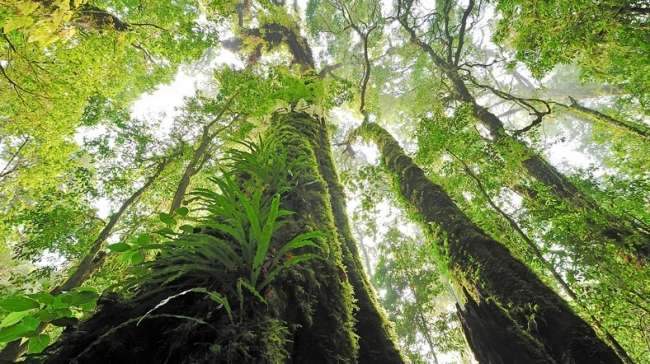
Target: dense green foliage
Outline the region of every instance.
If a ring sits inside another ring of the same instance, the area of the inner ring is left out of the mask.
[[[515,49],[517,59],[526,63],[536,77],[541,77],[550,71],[558,64],[578,64],[584,78],[596,80],[620,87],[628,92],[627,98],[636,99],[647,111],[650,82],[647,75],[650,70],[649,44],[650,34],[648,27],[648,7],[639,1],[561,1],[533,2],[504,0],[498,2],[497,7],[501,15],[495,36],[497,42],[509,44]]]
[[[85,322],[105,324],[108,301],[132,314],[125,322],[177,333],[184,343],[200,342],[201,349],[190,354],[171,344],[167,358],[282,363],[294,354],[294,334],[309,331],[324,337],[302,345],[331,345],[331,357],[344,362],[369,351],[358,317],[363,303],[376,310],[373,286],[385,311],[374,312],[389,341],[395,333],[404,359],[414,363],[472,362],[454,304],[462,304],[443,254],[435,246],[445,244],[445,231],[434,234],[408,222],[415,217],[403,211],[396,182],[385,173],[374,149],[352,137],[360,123],[375,122],[391,132],[409,155],[475,224],[502,245],[564,299],[626,363],[650,363],[650,179],[649,96],[650,54],[649,7],[641,1],[576,1],[330,0],[288,1],[261,0],[93,1],[0,1],[0,349],[22,344],[18,354],[40,361],[47,346]],[[336,171],[324,161],[333,157],[351,208],[346,212]],[[327,315],[338,329],[317,326]],[[348,213],[356,241],[350,236],[344,213]],[[531,160],[549,161],[546,165],[530,167]],[[47,354],[63,352],[60,341]]]

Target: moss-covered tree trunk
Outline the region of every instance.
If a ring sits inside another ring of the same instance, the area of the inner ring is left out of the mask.
[[[359,363],[399,363],[403,361],[398,349],[396,339],[385,313],[381,307],[373,288],[364,272],[357,243],[353,237],[350,229],[343,186],[339,182],[337,172],[329,149],[330,141],[325,125],[322,125],[315,145],[316,155],[321,174],[327,183],[331,206],[339,240],[342,244],[344,262],[349,280],[353,287],[357,308],[354,315],[355,321],[355,330],[359,338]]]
[[[501,120],[487,109],[478,104],[462,81],[458,79],[454,83],[460,99],[472,105],[474,115],[490,132],[492,136],[491,142],[503,148],[521,150],[525,156],[521,161],[521,165],[531,177],[546,187],[554,197],[570,206],[591,216],[596,216],[598,221],[593,221],[589,225],[590,229],[594,234],[594,241],[609,241],[623,248],[628,249],[636,256],[639,262],[646,261],[650,256],[650,235],[646,232],[636,229],[623,219],[610,213],[602,208],[597,202],[578,188],[565,176],[534,150],[517,138],[507,134]]]
[[[503,123],[500,119],[486,108],[478,104],[458,70],[458,66],[443,58],[427,43],[419,39],[414,29],[407,24],[406,20],[403,16],[398,19],[409,35],[411,41],[429,55],[432,61],[451,82],[455,100],[471,105],[474,115],[489,131],[491,135],[490,141],[500,147],[521,152],[526,156],[521,161],[522,167],[531,177],[547,187],[550,192],[558,199],[578,210],[582,210],[588,215],[601,217],[589,225],[594,234],[594,242],[611,242],[628,251],[636,257],[637,262],[643,263],[650,259],[650,236],[647,232],[637,228],[630,222],[605,210],[593,199],[578,188],[565,176],[549,163],[533,149],[517,138],[506,133]]]
[[[479,362],[484,363],[621,363],[615,353],[599,339],[593,329],[574,313],[558,295],[542,283],[534,273],[511,255],[507,249],[476,226],[456,205],[440,186],[431,182],[420,168],[408,157],[390,134],[376,124],[366,123],[360,129],[360,134],[376,143],[381,153],[382,160],[387,169],[394,177],[401,195],[423,225],[426,233],[432,233],[433,226],[438,226],[446,238],[438,249],[446,264],[460,300],[458,311],[465,334]]]
[[[223,362],[223,352],[236,353],[239,362],[352,363],[402,363],[401,358],[389,333],[389,326],[378,311],[368,282],[345,237],[340,237],[334,210],[332,203],[340,204],[340,200],[330,197],[329,184],[337,182],[329,151],[324,121],[305,114],[293,113],[274,115],[266,135],[276,141],[277,155],[286,155],[288,163],[295,166],[289,174],[293,188],[282,199],[282,207],[295,212],[282,229],[282,236],[294,236],[301,232],[319,230],[325,233],[323,259],[310,260],[287,271],[267,289],[261,293],[268,303],[248,312],[235,312],[235,322],[229,321],[223,311],[200,294],[188,293],[176,298],[152,313],[146,314],[164,299],[180,292],[167,289],[156,293],[156,287],[142,287],[135,297],[125,301],[109,296],[100,299],[98,313],[77,328],[66,332],[58,343],[48,349],[46,363],[122,363],[131,362],[146,363]],[[354,295],[357,291],[358,322],[355,326],[354,311]],[[226,336],[227,341],[215,341]],[[185,282],[175,282],[177,287]]]

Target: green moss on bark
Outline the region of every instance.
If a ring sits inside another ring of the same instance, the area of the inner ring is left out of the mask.
[[[614,352],[598,338],[594,330],[570,310],[567,304],[523,264],[512,256],[509,251],[482,231],[461,211],[440,186],[432,183],[418,166],[406,155],[393,137],[377,124],[366,123],[358,131],[359,135],[376,143],[381,153],[382,161],[398,183],[396,187],[408,206],[414,211],[419,221],[424,223],[425,231],[431,232],[431,223],[446,233],[445,245],[438,248],[445,257],[450,276],[459,289],[464,304],[458,310],[465,333],[479,361],[493,363],[527,362],[538,363],[621,363]]]
[[[299,322],[302,327],[297,330],[294,336],[294,349],[292,359],[301,362],[355,362],[358,350],[357,337],[354,331],[353,311],[354,307],[352,289],[346,275],[343,260],[343,247],[337,236],[327,184],[320,173],[315,149],[318,145],[320,130],[323,126],[321,122],[306,114],[300,113],[276,114],[273,118],[268,133],[278,140],[278,144],[286,155],[289,163],[299,169],[289,172],[295,177],[292,190],[283,201],[287,209],[298,212],[294,216],[295,224],[325,232],[327,236],[325,249],[328,253],[326,259],[313,261],[305,265],[317,274],[301,275],[301,282],[291,282],[294,297],[299,297],[300,301],[297,306],[303,308],[299,314],[302,317],[311,316],[308,322]],[[289,311],[293,308],[288,304],[284,311]],[[305,306],[310,308],[306,313]]]
[[[316,153],[322,123],[307,114],[276,114],[265,134],[272,154],[286,158],[286,176],[279,187],[268,181],[255,181],[243,168],[236,177],[244,194],[274,185],[271,193],[282,191],[282,207],[294,212],[273,235],[274,241],[283,242],[303,232],[319,230],[325,236],[318,239],[323,251],[312,247],[301,248],[319,254],[321,258],[309,260],[286,270],[264,290],[255,293],[250,290],[232,294],[240,272],[225,269],[217,275],[201,266],[190,274],[186,272],[161,286],[145,280],[137,285],[135,296],[127,300],[103,300],[97,313],[77,329],[66,333],[60,342],[48,351],[47,363],[90,362],[173,362],[178,363],[201,362],[272,363],[290,362],[309,363],[356,363],[359,350],[353,315],[355,305],[352,288],[345,271],[343,246],[338,237],[326,182],[321,175]],[[232,314],[204,294],[191,291],[198,286],[223,293],[231,303]],[[174,268],[173,255],[169,265],[152,265],[151,270]],[[217,234],[219,239],[230,239],[219,232],[206,230],[205,234]],[[197,260],[203,252],[182,251],[183,256],[196,254]]]
[[[330,140],[325,124],[321,121],[318,140],[314,141],[314,148],[321,174],[326,182],[328,187],[330,200],[339,241],[342,243],[343,259],[347,272],[348,278],[353,288],[357,307],[355,314],[355,330],[359,338],[359,363],[403,363],[404,361],[397,345],[398,341],[393,328],[378,300],[376,294],[363,269],[357,243],[352,235],[349,224],[343,187],[340,183],[330,151]]]

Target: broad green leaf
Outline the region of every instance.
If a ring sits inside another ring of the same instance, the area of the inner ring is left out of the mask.
[[[4,298],[0,300],[0,308],[10,312],[23,311],[35,308],[39,308],[40,304],[35,300],[25,296],[21,295],[15,295]]]
[[[175,235],[175,232],[170,228],[168,226],[157,231],[158,234],[166,237],[170,237]]]
[[[0,329],[0,343],[13,341],[20,338],[28,335],[32,333],[38,326],[40,322],[39,320],[31,316],[25,316],[23,320],[16,324],[12,326]]]
[[[176,222],[172,215],[162,212],[164,213],[159,213],[159,218],[164,224],[169,225],[174,225]]]
[[[139,245],[143,245],[150,244],[151,242],[151,236],[148,234],[140,234],[135,241],[136,244]]]
[[[43,351],[50,343],[50,339],[49,335],[45,334],[40,334],[30,338],[28,342],[28,353],[30,354],[39,353]]]
[[[54,308],[48,307],[39,311],[35,316],[40,320],[44,322],[48,322],[54,320],[64,317],[71,317],[73,314],[71,310],[67,308]]]
[[[131,249],[133,247],[127,243],[114,243],[116,244],[111,244],[107,246],[109,250],[113,251],[114,252],[125,252]]]
[[[12,312],[7,315],[0,323],[0,328],[8,327],[13,325],[17,323],[23,319],[26,316],[32,313],[32,310],[28,310],[26,311]]]
[[[179,229],[184,232],[190,234],[194,232],[194,227],[191,225],[184,224],[186,225],[180,225]]]
[[[39,292],[37,293],[28,295],[28,297],[32,298],[41,303],[46,304],[51,304],[54,300],[54,296],[48,292]]]
[[[61,295],[60,296],[62,301],[72,306],[76,306],[90,302],[94,301],[100,296],[96,292],[87,290],[79,291],[67,292]]]
[[[62,327],[68,327],[77,325],[79,321],[80,320],[75,317],[61,317],[50,321],[51,324],[55,326]]]
[[[134,265],[140,264],[140,263],[144,262],[144,255],[141,250],[137,250],[130,253],[130,263]]]
[[[183,217],[187,216],[189,212],[189,209],[185,207],[181,207],[176,209],[175,213]]]

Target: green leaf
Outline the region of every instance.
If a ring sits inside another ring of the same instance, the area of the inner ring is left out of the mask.
[[[22,321],[12,326],[5,328],[0,329],[0,342],[10,342],[30,334],[37,328],[40,323],[39,320],[31,316],[25,316]]]
[[[323,259],[320,255],[314,254],[300,254],[302,255],[297,255],[286,261],[280,265],[275,265],[266,277],[266,278],[259,286],[260,289],[264,289],[268,285],[283,271],[291,267],[302,263],[308,261],[315,259]]]
[[[51,304],[54,300],[54,296],[48,292],[38,292],[38,293],[27,295],[31,298],[34,299],[39,302],[48,305],[46,304]]]
[[[16,16],[8,19],[5,23],[3,27],[5,33],[8,33],[14,30],[21,28],[27,27],[33,24],[33,19],[28,16]]]
[[[78,291],[69,292],[65,293],[60,296],[62,301],[63,302],[72,306],[77,306],[91,302],[95,301],[100,296],[96,292],[88,290]]]
[[[277,218],[279,209],[279,195],[275,194],[272,200],[270,209],[262,231],[260,233],[252,268],[251,279],[252,284],[256,283],[263,263],[266,257],[270,244],[272,236],[276,226],[275,222]]]
[[[143,245],[150,244],[152,239],[151,240],[151,236],[148,234],[140,234],[135,241],[135,244],[139,245]]]
[[[130,263],[134,265],[140,264],[140,263],[144,262],[144,255],[141,250],[137,250],[130,253]]]
[[[170,228],[168,226],[157,231],[158,234],[163,236],[167,237],[175,235],[175,232]]]
[[[211,291],[206,291],[206,292],[213,301],[218,303],[222,305],[226,311],[230,321],[233,322],[232,310],[226,297],[222,295],[217,292]]]
[[[299,248],[308,246],[316,248],[322,250],[321,246],[313,241],[313,239],[322,238],[326,238],[325,234],[320,231],[313,231],[300,234],[295,237],[289,242],[282,246],[282,247],[277,254],[278,258],[282,257],[287,253],[291,251]]]
[[[127,243],[114,243],[116,244],[112,244],[108,245],[108,249],[112,251],[113,252],[124,252],[128,251],[133,247]]]
[[[67,308],[53,308],[49,307],[42,310],[37,313],[36,316],[38,319],[44,322],[48,322],[54,320],[64,317],[71,317],[73,314],[71,310]]]
[[[245,213],[249,223],[251,231],[250,230],[251,237],[255,240],[259,241],[262,232],[259,220],[259,211],[254,208],[251,202],[241,191],[237,191],[239,197],[239,201],[244,208]]]
[[[21,295],[16,295],[14,296],[10,296],[0,300],[0,307],[8,311],[12,312],[23,311],[35,308],[39,308],[40,304],[35,300],[25,296]]]
[[[188,215],[189,211],[189,209],[185,207],[180,207],[175,210],[175,213],[179,215],[184,217]]]
[[[33,312],[30,309],[26,311],[12,312],[7,315],[0,323],[0,328],[8,327],[13,325],[17,323],[23,319],[26,316]]]
[[[49,322],[53,325],[60,327],[68,327],[77,325],[78,321],[80,320],[75,317],[60,317],[62,318],[55,319]]]
[[[242,287],[247,289],[246,290],[248,291],[261,302],[266,304],[267,303],[265,299],[264,299],[256,288],[242,278],[239,278],[237,282],[237,288],[239,292],[240,296],[240,301],[241,299],[243,303],[243,300]]]
[[[49,335],[45,334],[41,334],[30,338],[28,342],[28,353],[30,354],[39,353],[43,351],[50,343],[50,339]]]
[[[166,213],[159,213],[159,218],[164,224],[169,225],[175,225],[176,222],[174,218],[170,214]]]
[[[186,233],[190,234],[194,232],[194,227],[191,225],[186,225],[188,224],[180,226],[180,230]]]

